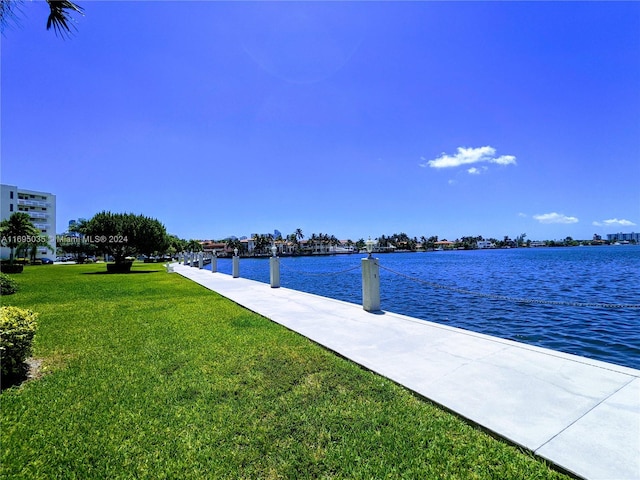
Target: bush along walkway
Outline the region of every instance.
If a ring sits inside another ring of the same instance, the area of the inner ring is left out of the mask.
[[[131,274],[101,274],[104,267],[92,265],[65,265],[42,268],[28,267],[18,280],[20,289],[5,302],[39,312],[39,327],[32,354],[42,362],[43,377],[3,391],[1,398],[2,433],[1,478],[379,478],[566,478],[542,461],[479,430],[398,385],[328,351],[314,343],[182,277],[165,273],[160,265],[134,264]]]

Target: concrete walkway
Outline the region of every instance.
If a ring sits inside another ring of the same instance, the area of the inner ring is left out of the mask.
[[[582,478],[611,480],[640,479],[640,370],[633,369],[471,332],[388,312],[367,313],[358,305],[284,288],[272,289],[268,284],[176,264],[172,265],[176,272],[314,341],[367,368],[404,386],[510,441],[525,448]]]

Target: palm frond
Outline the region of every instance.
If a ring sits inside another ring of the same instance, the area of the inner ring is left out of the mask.
[[[50,8],[50,14],[47,21],[47,30],[49,30],[52,26],[57,36],[59,34],[63,36],[71,33],[71,27],[76,28],[73,24],[73,19],[70,15],[70,12],[74,11],[82,15],[83,15],[83,8],[68,0],[46,0]]]
[[[9,28],[13,25],[19,25],[19,18],[23,13],[21,7],[22,0],[0,0],[0,31],[4,34],[5,29]]]

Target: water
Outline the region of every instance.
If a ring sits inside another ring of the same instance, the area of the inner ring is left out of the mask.
[[[640,309],[598,308],[516,302],[471,295],[435,287],[424,282],[485,294],[548,301],[618,304],[640,304],[640,246],[605,246],[599,247],[544,248],[380,254],[381,309],[438,323],[635,368],[640,368]],[[281,257],[281,286],[358,304],[362,302],[360,263],[363,254],[323,257]],[[269,259],[244,259],[240,259],[240,276],[269,284]],[[218,259],[218,271],[231,275],[231,259]],[[413,279],[390,272],[385,267]]]

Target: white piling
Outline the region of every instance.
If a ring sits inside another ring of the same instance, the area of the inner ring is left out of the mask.
[[[280,288],[280,258],[274,256],[270,258],[270,282],[271,288]]]
[[[239,257],[236,252],[236,254],[232,257],[232,277],[234,278],[238,278],[239,276]]]
[[[380,287],[379,264],[379,260],[376,258],[369,257],[362,259],[362,290],[363,310],[370,312],[380,311]]]

